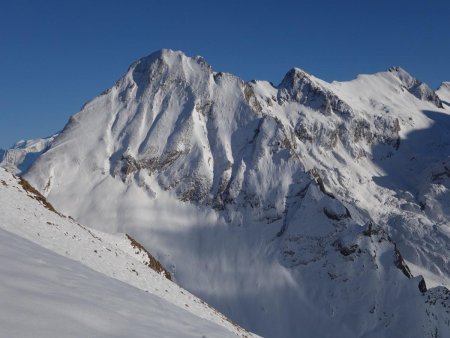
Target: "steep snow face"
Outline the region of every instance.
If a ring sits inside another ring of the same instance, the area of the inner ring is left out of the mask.
[[[85,227],[58,213],[26,184],[0,168],[0,269],[2,277],[0,281],[0,293],[2,301],[0,308],[0,323],[2,334],[7,336],[34,337],[96,337],[117,336],[144,337],[151,335],[166,337],[231,337],[242,336],[249,337],[254,336],[233,324],[225,317],[199,299],[170,281],[162,274],[150,269],[147,254],[141,246],[123,234],[108,235]]]
[[[327,83],[297,68],[290,70],[277,88],[266,81],[245,82],[229,74],[217,73],[200,57],[190,58],[179,52],[164,50],[137,61],[114,87],[85,105],[28,171],[26,177],[60,209],[86,224],[108,232],[126,231],[152,249],[182,286],[207,300],[240,324],[265,336],[280,337],[298,336],[300,328],[307,334],[344,336],[432,336],[436,330],[444,336],[447,332],[446,312],[425,302],[429,297],[447,306],[445,286],[450,280],[447,255],[450,232],[448,228],[448,179],[446,164],[448,152],[449,110],[429,87],[398,67],[372,75],[363,75],[352,81]],[[437,287],[425,293],[420,276],[425,274],[428,285]],[[432,319],[426,311],[437,314]]]

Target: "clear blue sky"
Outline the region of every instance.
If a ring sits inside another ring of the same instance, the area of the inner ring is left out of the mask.
[[[88,1],[50,0],[46,1],[0,0],[0,148],[10,147],[16,140],[47,136],[61,129],[71,115],[77,112],[83,103],[110,87],[124,73],[131,62],[161,48],[179,49],[190,55],[203,55],[216,71],[227,71],[246,79],[267,79],[277,84],[290,68],[297,66],[325,80],[350,80],[360,73],[372,73],[398,64],[420,79],[435,87],[445,80],[450,80],[450,0],[392,0],[268,1],[262,0],[192,1],[94,0]]]

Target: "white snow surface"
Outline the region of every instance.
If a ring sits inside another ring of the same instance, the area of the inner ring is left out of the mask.
[[[450,82],[443,82],[439,88],[436,93],[443,102],[444,105],[448,108],[450,108]]]
[[[109,235],[87,228],[68,218],[49,210],[31,193],[24,190],[17,178],[0,167],[0,301],[0,337],[202,337],[249,337],[254,336],[233,324],[226,318],[201,300],[179,287],[144,264],[141,253],[131,246],[130,240],[123,234]]]
[[[0,166],[8,169],[8,171],[15,173],[26,172],[32,164],[39,156],[41,154],[48,149],[55,138],[58,135],[56,134],[47,138],[41,139],[27,140],[23,140],[19,141],[11,148],[6,151],[0,150]]]
[[[267,337],[399,337],[428,337],[449,335],[448,288],[450,281],[449,249],[450,181],[450,113],[445,85],[437,93],[399,67],[371,75],[362,75],[353,81],[327,83],[297,68],[291,69],[277,87],[266,81],[245,82],[230,74],[214,72],[202,57],[188,57],[181,52],[163,50],[137,61],[111,89],[87,103],[25,173],[25,177],[59,209],[86,225],[108,233],[127,232],[149,248],[170,271],[180,285],[205,300],[245,328]],[[418,289],[423,276],[430,290]]]

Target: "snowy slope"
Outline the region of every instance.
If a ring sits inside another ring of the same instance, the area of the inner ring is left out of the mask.
[[[448,108],[450,108],[450,82],[443,82],[439,88],[436,93],[443,102],[444,105]]]
[[[230,331],[209,321],[201,319],[174,305],[158,297],[105,276],[92,270],[81,264],[58,255],[22,238],[0,229],[0,254],[2,258],[0,288],[1,299],[0,314],[1,335],[5,337],[144,337],[152,336],[159,337],[236,337]]]
[[[69,122],[44,154],[39,156],[25,175],[56,206],[82,223],[110,233],[127,232],[152,249],[180,285],[206,300],[243,326],[267,337],[297,337],[300,331],[306,336],[400,336],[422,337],[448,334],[447,290],[450,280],[448,246],[450,242],[448,162],[450,123],[444,88],[437,93],[399,67],[371,75],[362,75],[352,81],[327,83],[297,68],[290,70],[277,87],[266,81],[245,82],[230,74],[214,72],[202,57],[189,58],[180,52],[163,50],[135,62],[114,87],[86,104]],[[423,275],[427,284],[435,288],[425,291],[419,275]]]
[[[218,337],[253,336],[232,323],[205,303],[171,282],[163,275],[149,268],[144,256],[125,235],[108,235],[85,227],[51,210],[51,205],[40,202],[39,197],[9,173],[0,168],[0,252],[1,262],[0,297],[2,301],[0,308],[1,336],[40,337],[88,337],[125,336],[140,337],[155,336]]]

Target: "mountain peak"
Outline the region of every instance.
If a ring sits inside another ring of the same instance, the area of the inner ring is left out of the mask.
[[[396,66],[388,69],[388,72],[394,75],[401,83],[406,90],[419,99],[431,102],[439,108],[443,107],[441,101],[435,92],[425,83],[419,80],[413,76],[401,67]]]
[[[211,66],[207,63],[203,57],[199,56],[190,57],[181,51],[176,51],[169,49],[161,49],[138,60],[130,66],[128,72],[135,80],[142,79],[142,76],[146,74],[153,78],[157,76],[172,74],[175,77],[189,78],[198,74],[206,72],[208,73],[212,71]],[[179,74],[177,76],[173,74]]]
[[[444,83],[443,81],[439,87],[439,89],[446,89],[450,90],[450,81],[444,81]]]
[[[144,67],[148,67],[152,64],[156,62],[162,62],[166,64],[172,64],[178,61],[180,61],[186,56],[183,52],[179,51],[174,51],[170,49],[161,49],[139,59],[132,64],[130,68],[132,69]]]
[[[444,103],[448,106],[450,106],[450,82],[443,82],[439,87],[436,93],[439,97],[443,103]]]
[[[190,60],[200,64],[207,64],[207,63],[204,57],[197,55],[192,57],[187,55],[182,51],[178,50],[166,49],[161,49],[154,52],[142,58],[134,63],[141,63],[150,64],[158,60],[162,61],[168,64],[173,64],[178,62]]]
[[[149,59],[153,60],[159,58],[164,59],[162,58],[167,59],[177,57],[187,56],[181,51],[164,48],[159,50],[158,50],[148,55],[141,58],[141,60],[145,59]]]
[[[311,75],[305,71],[299,68],[295,67],[294,67],[287,72],[280,84],[280,87],[291,87],[295,86],[296,83],[301,82],[312,82],[311,79]]]
[[[417,79],[404,69],[402,67],[398,66],[393,66],[395,67],[389,67],[387,71],[392,74],[400,80],[405,86],[409,87],[413,85],[418,81]]]

